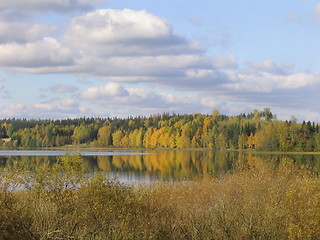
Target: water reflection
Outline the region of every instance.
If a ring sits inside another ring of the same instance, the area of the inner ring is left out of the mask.
[[[201,178],[206,175],[210,175],[219,176],[231,170],[240,164],[256,161],[268,161],[273,164],[276,165],[285,160],[295,161],[299,164],[308,165],[318,172],[320,172],[320,155],[305,155],[301,154],[297,155],[255,154],[248,154],[240,152],[225,152],[203,151],[189,151],[169,150],[167,151],[147,151],[147,153],[153,153],[148,155],[132,155],[84,156],[84,166],[87,172],[103,171],[109,176],[118,178],[120,181],[129,182],[153,182],[158,180],[169,181],[176,181],[180,180]],[[47,164],[51,165],[58,160],[58,156],[0,156],[0,167],[11,167],[17,164],[31,170],[42,164]]]
[[[11,168],[18,165],[23,168],[24,168],[32,170],[36,169],[36,167],[43,164],[47,164],[51,165],[55,163],[57,160],[57,156],[0,156],[0,167],[4,168],[6,167]]]

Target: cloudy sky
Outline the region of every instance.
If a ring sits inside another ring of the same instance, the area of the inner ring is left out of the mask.
[[[261,110],[267,106],[281,119],[289,119],[294,116],[301,120],[320,121],[320,1],[309,0],[164,0],[12,0],[0,2],[0,118],[61,118],[86,116],[91,117],[123,117],[167,112],[186,113],[208,113],[217,108],[222,114],[234,115],[251,112],[255,108]]]

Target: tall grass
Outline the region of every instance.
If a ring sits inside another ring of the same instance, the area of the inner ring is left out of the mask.
[[[201,180],[176,183],[166,183],[137,187],[128,186],[106,178],[99,174],[89,178],[84,174],[79,156],[66,155],[54,167],[42,166],[33,173],[23,169],[3,171],[0,176],[0,239],[191,239],[320,239],[320,178],[307,168],[297,166],[289,161],[284,161],[276,168],[270,163],[266,163],[253,157],[239,165],[233,172],[218,179],[207,177]]]

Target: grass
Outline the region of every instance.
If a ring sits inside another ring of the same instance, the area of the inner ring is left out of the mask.
[[[320,239],[320,177],[305,167],[300,167],[289,161],[283,161],[276,169],[271,162],[265,162],[253,157],[248,161],[240,162],[234,171],[218,179],[207,176],[200,180],[175,183],[161,183],[153,185],[144,185],[137,187],[125,185],[98,174],[90,178],[83,174],[81,156],[66,155],[53,167],[42,166],[33,173],[15,166],[15,170],[4,170],[0,176],[0,239],[161,239],[291,239]]]

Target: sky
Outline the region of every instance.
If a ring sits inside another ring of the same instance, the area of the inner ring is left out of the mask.
[[[227,115],[235,115],[270,108],[280,121],[293,118],[320,122],[320,1],[310,0],[163,0],[16,0],[0,1],[0,118],[57,119],[84,117],[122,117],[168,113],[199,113],[210,114],[214,108]]]

